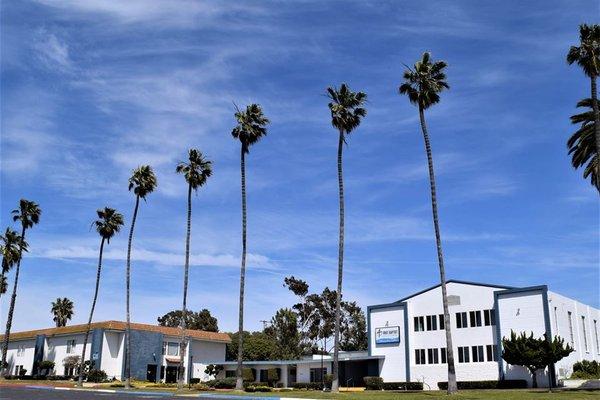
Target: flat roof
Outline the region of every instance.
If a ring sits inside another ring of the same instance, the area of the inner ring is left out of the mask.
[[[51,337],[60,335],[86,333],[87,324],[80,324],[68,326],[16,332],[10,334],[10,340],[16,340],[33,339],[39,335],[43,335]],[[212,332],[186,329],[186,337],[200,340],[227,343],[231,342],[230,336],[226,333]],[[180,336],[181,332],[179,328],[167,327],[147,324],[135,323],[131,323],[131,329],[134,330],[160,333],[170,336]],[[104,321],[100,322],[95,322],[91,324],[90,329],[100,329],[116,331],[125,331],[127,326],[126,322],[120,321]],[[0,341],[4,340],[4,335],[0,335]]]
[[[243,365],[283,365],[298,364],[321,363],[320,357],[315,359],[308,359],[286,360],[267,360],[247,361],[243,361]],[[382,355],[359,355],[342,355],[339,357],[339,361],[363,361],[370,360],[383,359],[386,357]],[[238,361],[217,361],[212,364],[225,365],[236,365]],[[323,362],[333,362],[333,358],[330,356],[324,356]]]

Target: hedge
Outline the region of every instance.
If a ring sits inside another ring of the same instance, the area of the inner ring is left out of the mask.
[[[107,375],[104,370],[93,369],[88,372],[87,377],[87,381],[90,382],[98,383],[103,382],[107,380]]]
[[[235,376],[230,378],[216,379],[206,382],[207,385],[216,389],[231,389],[235,388],[236,384],[236,380]]]
[[[383,382],[383,390],[390,390],[413,391],[418,391],[423,390],[423,382]]]
[[[196,384],[200,383],[200,378],[190,378],[190,384]]]
[[[382,390],[383,388],[383,380],[381,377],[371,376],[367,376],[363,378],[363,380],[367,391],[368,390]]]
[[[316,390],[322,390],[323,386],[320,382],[297,382],[292,384],[292,387],[295,389]]]
[[[461,381],[457,382],[458,389],[519,389],[528,387],[527,380],[484,380],[482,381]],[[447,390],[448,384],[447,382],[438,382],[438,388],[441,390]]]
[[[272,390],[272,388],[268,386],[260,386],[248,385],[245,389],[246,392],[271,392]]]

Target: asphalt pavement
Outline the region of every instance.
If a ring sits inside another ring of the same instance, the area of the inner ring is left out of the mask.
[[[82,390],[61,390],[28,388],[15,386],[11,387],[4,386],[0,388],[0,400],[76,400],[123,399],[135,400],[142,399],[176,399],[173,395],[157,394],[145,394],[123,393],[106,393]]]

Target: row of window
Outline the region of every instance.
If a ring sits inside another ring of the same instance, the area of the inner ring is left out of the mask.
[[[589,352],[587,333],[585,316],[581,316],[581,322],[584,347],[585,352]],[[572,314],[569,310],[567,313],[568,315],[569,336],[571,347],[575,348],[575,344],[573,327]],[[597,353],[600,354],[600,342],[598,333],[597,320],[593,320],[594,331],[594,335]],[[555,321],[557,333],[558,333],[558,328],[557,307],[554,307]]]
[[[434,315],[420,316],[414,317],[414,331],[418,332],[427,330],[428,331],[432,331],[440,329],[441,330],[445,329],[444,321],[444,317],[443,313],[438,315]]]
[[[494,362],[498,360],[497,348],[493,345],[486,345],[484,350],[484,345],[479,345],[475,346],[458,346],[458,363],[481,362],[485,362],[487,357],[487,362]]]
[[[430,348],[428,349],[415,349],[415,363],[420,365],[425,364],[447,364],[447,353],[446,348]]]
[[[488,326],[496,326],[495,313],[493,309],[488,309],[481,311],[480,310],[465,312],[456,312],[456,322],[457,328],[480,327],[483,325]]]

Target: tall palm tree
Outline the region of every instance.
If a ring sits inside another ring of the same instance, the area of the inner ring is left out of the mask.
[[[20,221],[22,230],[20,235],[21,239],[19,246],[19,257],[16,263],[16,268],[11,299],[8,313],[2,353],[1,367],[5,373],[7,372],[6,365],[7,350],[8,348],[17,293],[18,282],[20,270],[20,266],[25,243],[25,236],[26,230],[31,228],[40,221],[41,210],[35,202],[24,199],[20,199],[19,208],[12,211],[13,217],[13,221]]]
[[[332,87],[327,88],[327,93],[330,100],[328,104],[331,114],[331,124],[339,131],[338,143],[337,160],[339,199],[339,237],[338,260],[338,273],[336,297],[335,325],[334,330],[334,348],[332,392],[338,392],[339,388],[339,347],[343,268],[344,236],[344,196],[342,163],[343,149],[343,144],[346,143],[346,136],[359,126],[362,118],[366,115],[366,109],[362,107],[366,100],[366,94],[362,92],[352,92],[344,82],[339,89]]]
[[[0,296],[6,292],[7,288],[7,280],[6,275],[10,270],[18,261],[20,257],[21,250],[27,252],[27,244],[17,232],[8,227],[7,226],[5,233],[0,236],[0,240],[2,243],[0,246],[0,253],[2,256],[2,264],[0,276]]]
[[[130,228],[128,242],[126,266],[126,326],[125,355],[126,359],[125,368],[125,388],[128,389],[131,387],[131,349],[130,332],[131,328],[130,317],[130,283],[131,261],[131,249],[134,229],[138,211],[140,199],[146,199],[147,195],[154,191],[157,185],[157,179],[151,167],[147,165],[142,165],[133,171],[132,175],[129,179],[129,191],[133,190],[136,197],[135,205]]]
[[[571,136],[567,142],[569,153],[572,157],[571,161],[574,168],[585,166],[583,175],[586,180],[589,177],[592,184],[600,191],[600,177],[598,174],[598,166],[600,154],[596,150],[594,133],[594,118],[592,106],[592,99],[588,98],[578,102],[577,106],[588,110],[570,117],[573,124],[581,124],[580,128]]]
[[[97,300],[101,275],[103,251],[105,243],[109,244],[112,237],[119,232],[124,223],[123,215],[119,213],[114,209],[105,206],[105,208],[96,210],[98,218],[93,224],[101,238],[97,271],[94,294],[85,334],[81,359],[81,364],[79,369],[78,384],[79,388],[83,386],[83,374],[85,359],[85,354],[92,322],[94,312]]]
[[[591,103],[593,111],[594,121],[594,133],[595,151],[597,155],[600,155],[600,112],[597,95],[597,79],[600,74],[600,25],[596,24],[591,25],[583,24],[579,26],[580,34],[580,46],[571,46],[567,56],[567,62],[570,64],[577,63],[583,70],[585,74],[590,78],[591,86]],[[600,163],[590,164],[596,168],[595,176],[600,176]],[[600,193],[600,187],[596,181],[596,186]]]
[[[238,346],[236,381],[236,390],[243,390],[242,364],[243,350],[243,317],[245,278],[246,249],[246,230],[247,226],[246,222],[246,195],[245,172],[245,155],[249,153],[249,148],[267,134],[266,125],[270,122],[264,115],[260,105],[256,104],[252,104],[247,106],[245,110],[240,110],[236,105],[236,111],[235,116],[237,124],[232,131],[232,136],[241,142],[241,186],[242,208],[242,250],[240,280],[239,307]]]
[[[424,113],[426,109],[440,101],[440,92],[449,88],[444,70],[447,65],[444,61],[432,61],[429,52],[424,52],[420,60],[415,63],[413,68],[408,67],[403,76],[404,82],[399,88],[399,93],[408,96],[411,103],[418,106],[421,126],[427,157],[430,183],[432,212],[436,241],[444,315],[444,322],[446,338],[448,378],[448,395],[458,392],[457,386],[451,334],[451,328],[447,297],[446,281],[438,214],[436,188],[432,152]]]
[[[176,168],[176,173],[183,174],[188,185],[187,208],[187,224],[185,254],[184,277],[183,293],[182,314],[180,325],[182,330],[181,335],[180,349],[179,353],[180,357],[178,373],[178,389],[181,390],[184,384],[183,363],[184,352],[186,345],[185,336],[186,324],[185,317],[187,309],[187,299],[189,264],[191,231],[192,191],[197,192],[198,188],[203,186],[212,173],[212,162],[204,158],[201,152],[196,149],[190,149],[188,155],[188,162],[180,162]]]
[[[51,313],[54,315],[53,319],[56,324],[56,327],[62,327],[66,326],[68,320],[72,319],[74,312],[74,304],[69,298],[63,297],[65,298],[57,298],[56,301],[51,303]]]

